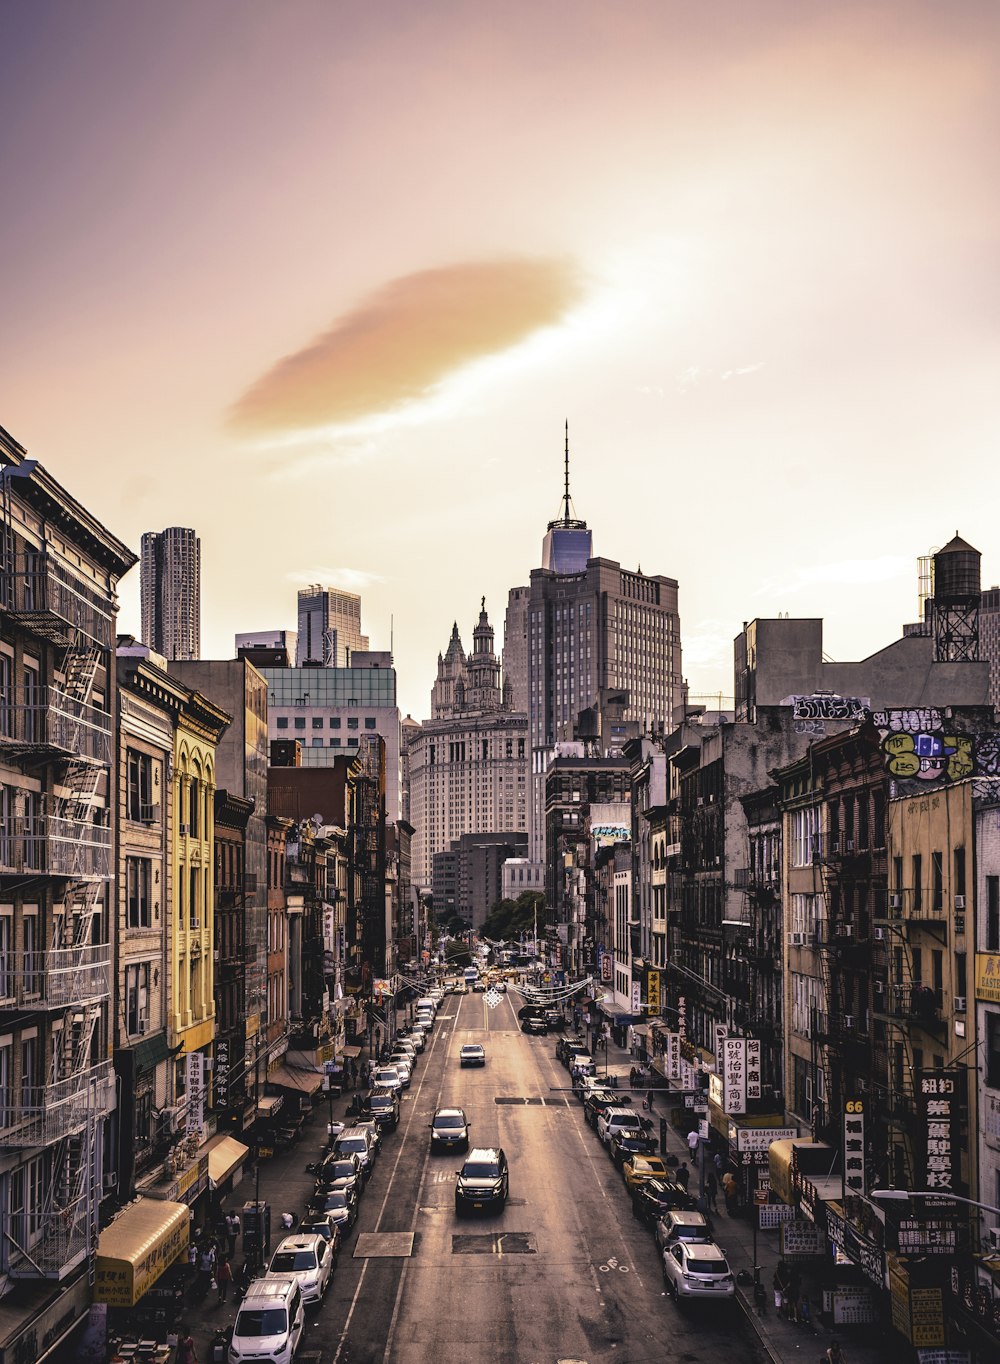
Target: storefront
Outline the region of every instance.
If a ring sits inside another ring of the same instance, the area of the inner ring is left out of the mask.
[[[133,1336],[165,1340],[182,1307],[183,1269],[190,1232],[190,1208],[181,1203],[143,1199],[125,1209],[99,1236],[93,1301],[108,1305],[108,1339]]]
[[[208,1178],[213,1207],[217,1217],[221,1215],[227,1200],[241,1181],[243,1168],[250,1152],[250,1147],[228,1135],[217,1135],[208,1142],[205,1149],[208,1157]]]
[[[52,1358],[59,1346],[85,1321],[91,1301],[91,1288],[86,1272],[72,1283],[57,1285],[25,1281],[17,1284],[0,1302],[0,1364],[39,1364]]]

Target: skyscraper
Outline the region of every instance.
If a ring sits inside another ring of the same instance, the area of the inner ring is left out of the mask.
[[[545,856],[545,772],[556,742],[574,739],[574,727],[581,711],[594,706],[600,712],[613,692],[624,697],[624,719],[637,721],[646,732],[670,725],[681,691],[681,653],[677,582],[673,579],[627,571],[614,561],[592,556],[592,534],[585,522],[573,516],[569,487],[569,457],[567,437],[562,517],[549,523],[543,544],[542,567],[531,571],[528,611],[528,718],[531,759],[529,836],[531,861],[543,861]],[[613,744],[602,741],[602,751],[609,756]]]
[[[170,526],[161,533],[147,532],[141,536],[140,578],[142,639],[145,644],[168,660],[192,660],[200,657],[200,541],[193,529]]]
[[[298,626],[296,667],[315,666],[347,668],[351,666],[350,656],[354,651],[365,652],[369,651],[369,638],[361,634],[361,599],[359,595],[333,588],[325,588],[317,584],[298,591]]]

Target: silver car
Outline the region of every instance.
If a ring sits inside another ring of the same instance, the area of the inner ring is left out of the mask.
[[[665,1285],[676,1301],[698,1299],[732,1299],[735,1294],[735,1280],[724,1253],[715,1243],[674,1240],[666,1246],[663,1252],[663,1274]]]
[[[298,1283],[304,1304],[321,1302],[329,1286],[333,1270],[333,1255],[330,1242],[318,1233],[285,1238],[280,1242],[271,1259],[266,1277],[272,1280],[293,1280]]]

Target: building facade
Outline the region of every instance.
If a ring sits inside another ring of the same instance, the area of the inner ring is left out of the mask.
[[[354,652],[369,652],[369,638],[361,633],[361,597],[350,592],[314,585],[298,592],[297,633],[295,663],[297,667],[320,667],[349,668]]]
[[[142,640],[167,660],[199,658],[200,654],[200,541],[193,529],[171,526],[162,532],[145,532],[141,540],[140,584]]]

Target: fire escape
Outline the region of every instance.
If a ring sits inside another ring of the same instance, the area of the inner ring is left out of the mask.
[[[873,931],[873,994],[876,1023],[875,1055],[877,1111],[883,1115],[887,1129],[887,1140],[894,1178],[912,1180],[919,1177],[915,1167],[916,1105],[914,1070],[914,1049],[945,1048],[948,1023],[942,1018],[935,995],[914,977],[912,951],[927,932],[944,947],[948,920],[917,887],[888,889],[878,899]]]
[[[100,1199],[100,1120],[113,1106],[112,1064],[104,1055],[111,984],[111,946],[103,938],[103,893],[111,878],[111,829],[106,797],[113,752],[111,715],[92,701],[101,661],[107,665],[113,630],[110,603],[73,575],[47,551],[24,551],[14,534],[7,491],[4,501],[0,550],[0,617],[45,644],[54,679],[49,686],[29,681],[13,689],[0,710],[0,756],[41,781],[42,791],[14,788],[6,827],[0,837],[0,879],[9,891],[30,885],[45,909],[35,943],[6,959],[2,985],[2,1010],[46,1016],[51,1047],[44,1085],[39,1071],[23,1075],[17,1089],[9,1081],[0,1101],[0,1148],[22,1152],[29,1166],[41,1160],[40,1199],[3,1220],[9,1275],[16,1278],[63,1279],[94,1252]]]

